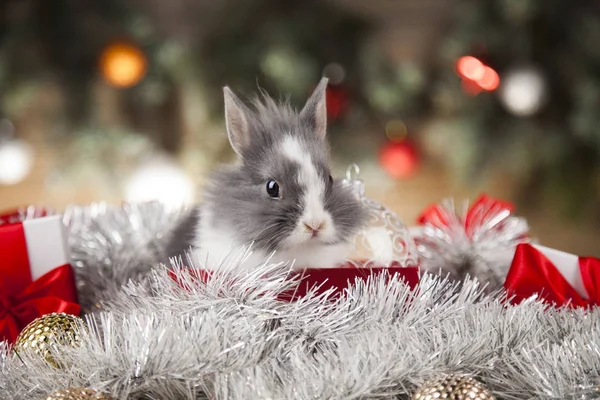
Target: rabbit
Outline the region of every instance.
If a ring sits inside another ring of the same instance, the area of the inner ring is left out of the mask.
[[[353,247],[353,239],[366,221],[367,214],[357,196],[341,182],[332,178],[329,162],[329,150],[326,140],[327,113],[326,106],[327,79],[323,78],[299,113],[286,102],[277,102],[264,93],[253,100],[253,109],[247,107],[227,86],[223,88],[226,129],[230,143],[237,156],[237,163],[217,169],[204,188],[202,203],[191,211],[173,232],[170,246],[170,256],[177,255],[190,246],[197,251],[201,262],[218,263],[236,251],[250,245],[252,253],[243,264],[251,267],[266,262],[292,262],[295,268],[321,268],[334,267],[347,260]]]

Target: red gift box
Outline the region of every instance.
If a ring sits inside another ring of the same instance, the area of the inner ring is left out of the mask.
[[[282,296],[282,299],[292,301],[296,299],[304,297],[311,289],[315,289],[315,294],[321,294],[333,288],[333,297],[337,297],[343,293],[345,289],[354,284],[357,280],[361,280],[365,281],[370,278],[374,278],[383,273],[387,274],[388,279],[392,278],[394,275],[398,275],[411,289],[415,288],[419,281],[419,272],[417,267],[401,267],[394,262],[388,267],[356,268],[349,264],[334,268],[311,268],[299,270],[295,273],[300,276],[300,282],[296,289],[293,293]]]
[[[66,238],[66,230],[59,215],[26,220],[18,223],[9,223],[0,225],[0,340],[14,341],[22,328],[39,316],[53,312],[62,312],[78,315],[80,310],[77,300],[77,295],[73,271],[69,263],[69,256]]]
[[[34,206],[28,206],[4,212],[5,213],[0,214],[0,226],[3,225],[17,223],[21,222],[27,219],[30,219],[44,217],[48,215],[53,214],[52,211],[42,208]]]
[[[312,289],[316,295],[332,290],[332,299],[341,295],[344,291],[359,280],[365,281],[370,278],[374,278],[386,272],[388,280],[397,275],[400,278],[412,289],[416,288],[420,278],[418,267],[402,267],[397,263],[392,263],[389,267],[357,268],[352,264],[348,263],[338,267],[332,268],[314,268],[298,269],[291,273],[291,277],[298,278],[298,284],[292,291],[280,294],[279,299],[283,301],[294,301],[306,296]],[[184,267],[183,272],[188,273],[190,278],[194,281],[206,282],[211,279],[213,271],[198,269],[185,269]],[[171,278],[178,282],[180,286],[185,288],[186,284],[178,279],[177,274],[172,270],[170,273]],[[231,276],[232,281],[235,281],[235,276]]]

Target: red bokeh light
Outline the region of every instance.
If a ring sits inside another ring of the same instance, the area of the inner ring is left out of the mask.
[[[490,67],[484,64],[476,58],[471,56],[463,56],[457,60],[457,70],[462,79],[462,88],[468,95],[475,96],[482,90],[489,91],[493,91],[497,89],[500,83],[500,78],[497,72]]]
[[[419,161],[417,152],[414,146],[408,141],[401,142],[388,142],[381,148],[379,156],[380,165],[389,175],[397,179],[405,179],[414,175],[418,169]]]
[[[457,62],[457,71],[463,78],[475,81],[478,81],[483,78],[485,73],[486,67],[481,61],[474,57],[470,56],[462,56]]]
[[[349,98],[349,94],[344,88],[340,86],[328,85],[326,91],[326,105],[328,117],[332,120],[335,120],[343,114],[348,106]]]
[[[497,72],[493,69],[487,66],[486,65],[485,71],[481,79],[478,80],[477,83],[481,88],[487,91],[493,91],[497,89],[500,83],[500,78]]]

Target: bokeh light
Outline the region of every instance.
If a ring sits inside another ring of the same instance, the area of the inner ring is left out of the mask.
[[[486,66],[484,69],[484,74],[480,79],[476,81],[479,86],[483,89],[487,91],[493,91],[497,89],[500,84],[500,78],[498,74],[495,70],[490,67]]]
[[[532,68],[522,68],[507,72],[499,91],[500,100],[506,109],[514,115],[523,117],[532,115],[539,111],[545,102],[547,93],[546,81],[540,72]]]
[[[457,70],[461,77],[465,78],[470,80],[477,81],[483,78],[486,69],[484,65],[481,61],[474,57],[470,56],[462,56],[457,62]]]
[[[0,142],[0,184],[7,185],[17,184],[26,178],[30,171],[33,163],[33,150],[27,143],[20,140],[10,140],[12,141]]]
[[[380,166],[392,177],[398,179],[406,179],[412,177],[418,169],[419,161],[417,152],[414,146],[407,141],[401,142],[388,142],[382,147],[379,156]]]
[[[403,120],[397,119],[392,119],[386,123],[385,130],[386,136],[390,141],[397,142],[401,142],[406,138],[407,134],[407,127]]]
[[[171,160],[165,157],[156,156],[152,158],[142,165],[135,171],[126,184],[125,191],[126,201],[133,202],[158,201],[169,208],[175,208],[192,202],[194,197],[194,186],[193,182],[189,176]]]
[[[134,45],[125,43],[115,43],[106,47],[101,56],[100,61],[100,65],[103,77],[110,84],[116,87],[125,88],[135,86],[145,76],[147,68],[147,60],[145,55],[140,48]]]
[[[341,84],[344,80],[346,75],[346,71],[342,65],[338,63],[329,63],[323,70],[323,76],[328,78],[330,84],[337,85]]]

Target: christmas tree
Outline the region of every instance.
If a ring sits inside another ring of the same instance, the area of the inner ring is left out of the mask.
[[[522,200],[528,199],[531,204],[538,204],[547,196],[561,195],[570,212],[598,209],[598,191],[600,168],[600,133],[597,109],[600,98],[599,50],[595,44],[600,38],[599,4],[593,1],[492,0],[483,2],[462,1],[456,11],[454,22],[439,50],[428,89],[430,103],[436,122],[426,132],[424,140],[444,149],[441,154],[458,176],[469,181],[499,172],[508,175],[521,189]]]

